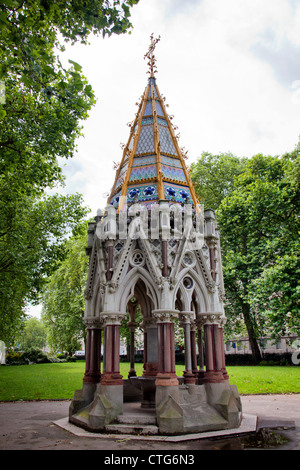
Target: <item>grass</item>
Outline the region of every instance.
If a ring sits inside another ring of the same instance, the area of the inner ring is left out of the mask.
[[[72,399],[76,389],[81,389],[85,366],[85,361],[77,361],[76,363],[38,364],[19,366],[0,366],[0,401],[41,400],[66,399]],[[260,366],[228,366],[229,382],[236,385],[241,395],[254,394],[275,394],[300,393],[300,367]],[[120,371],[124,378],[127,378],[129,369],[129,363],[120,363]],[[184,369],[184,365],[176,365],[177,376],[181,376]],[[136,364],[136,370],[138,375],[142,374],[142,364]]]

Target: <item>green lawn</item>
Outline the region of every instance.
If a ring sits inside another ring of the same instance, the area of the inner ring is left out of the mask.
[[[74,363],[44,364],[38,364],[19,366],[0,366],[0,401],[60,399],[73,399],[74,391],[81,388],[85,365],[85,361],[78,361]],[[260,366],[228,366],[227,369],[230,383],[237,385],[240,394],[263,394],[300,393],[300,367]],[[129,363],[120,363],[120,371],[124,378],[127,378],[129,369]],[[181,376],[184,369],[183,364],[176,367],[177,376]],[[138,375],[142,375],[142,364],[136,364],[136,370]]]

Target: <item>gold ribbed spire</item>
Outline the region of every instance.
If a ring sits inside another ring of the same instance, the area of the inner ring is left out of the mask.
[[[198,212],[198,201],[185,161],[186,156],[183,154],[183,150],[179,147],[178,138],[175,134],[174,129],[164,103],[164,99],[159,92],[154,75],[156,71],[154,49],[160,37],[155,39],[152,33],[151,42],[148,51],[144,57],[149,59],[148,63],[150,76],[147,85],[138,105],[138,110],[134,120],[130,126],[131,130],[127,144],[123,146],[123,157],[116,171],[115,180],[107,202],[122,211],[126,204],[137,200],[148,207],[163,199],[179,203],[192,202]]]

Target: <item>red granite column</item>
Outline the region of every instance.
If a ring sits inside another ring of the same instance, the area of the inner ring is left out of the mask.
[[[86,363],[85,374],[82,382],[88,383],[92,383],[97,384],[100,380],[101,375],[100,371],[101,353],[101,329],[97,328],[87,327],[86,346]]]
[[[196,326],[193,321],[193,323],[191,326],[191,333],[190,331],[191,337],[191,353],[192,367],[192,371],[195,377],[196,377],[198,372],[197,361],[196,342]]]
[[[158,371],[155,386],[169,386],[178,385],[178,381],[175,370],[175,351],[174,328],[173,318],[171,314],[167,312],[165,313],[162,312],[154,314],[157,319],[158,335]]]
[[[206,369],[204,377],[202,382],[223,382],[224,378],[222,370],[222,359],[220,343],[219,332],[219,327],[217,323],[208,323],[208,322],[204,324],[205,350],[205,361]],[[213,319],[214,315],[212,315],[212,321],[216,321]]]
[[[202,385],[205,374],[205,365],[204,352],[203,325],[203,321],[201,317],[198,317],[196,321],[197,326],[198,330],[198,340],[199,360],[199,370],[197,375],[198,379],[197,383]]]
[[[119,367],[120,343],[120,324],[111,324],[107,323],[104,329],[104,351],[103,368],[103,372],[101,376],[101,384],[106,385],[123,385],[122,375],[120,375]]]

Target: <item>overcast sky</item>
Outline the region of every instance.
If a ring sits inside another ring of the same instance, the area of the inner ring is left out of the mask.
[[[133,30],[131,34],[106,38],[91,36],[89,45],[67,46],[63,56],[66,64],[69,58],[80,64],[97,97],[97,102],[84,126],[84,136],[78,140],[78,151],[75,157],[65,165],[66,184],[64,193],[82,193],[86,205],[90,207],[92,216],[96,215],[97,209],[105,207],[106,197],[114,181],[113,162],[120,162],[122,155],[121,143],[126,143],[129,135],[128,123],[134,119],[137,108],[135,104],[139,99],[147,83],[147,62],[143,59],[150,42],[150,34],[162,37],[155,50],[158,71],[156,75],[158,87],[169,105],[169,113],[174,115],[173,123],[178,126],[180,134],[180,146],[188,150],[189,159],[186,164],[194,163],[204,150],[214,154],[229,151],[238,156],[251,156],[258,153],[277,155],[293,150],[298,142],[300,131],[300,1],[294,0],[140,0],[139,4],[133,7],[131,19]]]

